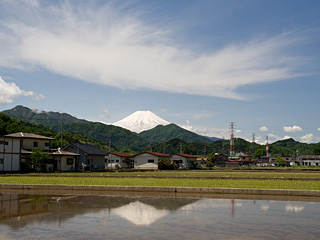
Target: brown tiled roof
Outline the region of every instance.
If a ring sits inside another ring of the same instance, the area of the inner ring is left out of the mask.
[[[188,158],[197,158],[197,156],[187,154],[183,154],[177,153],[176,154],[172,154],[172,155],[176,155]]]
[[[135,155],[133,156],[135,156],[147,153],[148,154],[154,155],[160,157],[170,157],[170,155],[156,152],[143,152],[139,153]]]
[[[54,140],[54,138],[52,138],[44,136],[31,133],[26,133],[21,132],[17,133],[14,133],[3,136],[5,137],[22,138],[26,138],[41,139],[50,140]]]
[[[122,153],[112,152],[109,154],[111,154],[122,157],[130,157],[133,155],[126,153]]]

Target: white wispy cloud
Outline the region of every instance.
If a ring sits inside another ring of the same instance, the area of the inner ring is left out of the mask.
[[[230,132],[228,128],[223,129],[221,128],[208,128],[201,126],[196,126],[191,124],[189,120],[186,120],[186,124],[178,125],[181,127],[185,129],[196,133],[200,135],[205,136],[221,138],[221,139],[224,138],[228,139],[230,134]]]
[[[307,143],[311,143],[315,141],[312,140],[314,140],[314,136],[311,132],[310,134],[307,134],[301,137],[300,138],[301,142]]]
[[[169,111],[167,109],[163,108],[159,110],[161,111],[159,112],[163,113],[167,113]]]
[[[13,102],[14,100],[15,99],[21,96],[30,96],[32,97],[36,100],[42,99],[44,96],[41,94],[37,94],[32,91],[25,91],[20,89],[15,83],[11,82],[8,83],[2,79],[1,75],[0,77],[0,105],[5,105]]]
[[[287,135],[286,135],[280,140],[286,140],[292,138],[291,136]]]
[[[268,137],[270,141],[270,142],[274,142],[279,140],[283,140],[284,138],[272,133],[273,134],[269,134]]]
[[[45,98],[45,96],[43,94],[39,93],[34,93],[32,97],[32,99],[33,99],[37,101],[38,101]]]
[[[102,109],[102,111],[104,115],[104,117],[108,119],[111,118],[111,115],[109,111],[105,109]]]
[[[229,139],[230,137],[230,129],[228,128],[216,128],[206,127],[190,124],[192,123],[188,120],[186,120],[186,124],[184,124],[178,125],[181,127],[185,129],[196,133],[203,136],[214,137],[223,139]],[[234,136],[237,137],[244,138],[246,137],[242,136],[242,130],[240,129],[235,129],[234,132]]]
[[[302,75],[297,70],[303,60],[286,55],[285,50],[298,40],[291,34],[286,34],[260,39],[254,39],[246,43],[231,43],[220,49],[208,50],[204,53],[188,49],[181,48],[182,44],[174,40],[174,29],[167,28],[163,29],[152,25],[152,21],[146,21],[143,17],[143,9],[129,9],[124,5],[114,3],[97,6],[86,1],[73,5],[69,2],[59,2],[42,4],[35,1],[30,2],[4,2],[0,6],[4,12],[9,12],[0,25],[0,49],[1,53],[0,66],[24,69],[42,68],[60,74],[92,83],[116,87],[124,89],[147,89],[170,92],[238,99],[246,99],[246,96],[239,94],[236,90],[241,86],[292,78]]]
[[[286,204],[285,207],[285,211],[288,212],[294,212],[296,213],[301,212],[303,211],[305,207],[304,205],[292,204]]]
[[[303,129],[299,126],[293,125],[295,126],[290,127],[292,126],[287,126],[283,127],[284,132],[292,133],[303,132]]]
[[[267,132],[269,129],[265,126],[263,126],[258,129],[263,132]]]

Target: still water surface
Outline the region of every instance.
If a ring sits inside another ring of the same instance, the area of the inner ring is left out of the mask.
[[[15,239],[101,239],[230,239],[288,239],[292,240],[299,239],[320,239],[320,202],[255,200],[225,199],[205,199],[175,198],[104,196],[29,195],[25,194],[12,194],[0,193],[0,239],[10,240]]]

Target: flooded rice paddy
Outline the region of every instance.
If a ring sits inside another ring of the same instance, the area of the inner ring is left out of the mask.
[[[189,198],[153,196],[106,196],[88,195],[34,194],[0,193],[0,239],[10,240],[15,239],[78,239],[164,239],[262,239],[319,239],[320,231],[320,201],[271,200],[239,199],[230,197],[226,198]]]

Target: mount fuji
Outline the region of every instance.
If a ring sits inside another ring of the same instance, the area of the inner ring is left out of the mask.
[[[159,125],[161,125],[165,126],[171,124],[150,111],[136,111],[127,117],[123,119],[112,124],[112,125],[121,127],[129,130],[133,132],[139,133],[144,131],[149,130]]]

